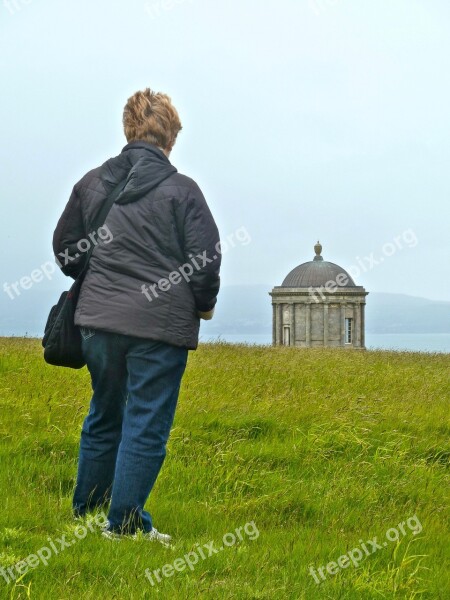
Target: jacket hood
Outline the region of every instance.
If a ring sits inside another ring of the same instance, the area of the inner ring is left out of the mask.
[[[177,172],[176,168],[171,164],[167,156],[156,145],[141,141],[128,144],[124,147],[120,155],[105,162],[102,166],[100,175],[108,194],[126,177],[126,185],[116,201],[117,204],[127,204],[139,200],[147,193],[156,187],[171,175]]]

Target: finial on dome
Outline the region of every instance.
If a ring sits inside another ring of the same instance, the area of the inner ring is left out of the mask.
[[[314,248],[316,255],[314,258],[315,261],[322,261],[323,259],[322,255],[321,257],[322,246],[318,240],[317,242],[314,246]]]

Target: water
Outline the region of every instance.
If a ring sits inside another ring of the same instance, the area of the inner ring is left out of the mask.
[[[387,349],[429,352],[435,352],[450,353],[450,334],[441,333],[427,334],[420,334],[416,333],[406,334],[366,334],[366,348],[378,349],[383,348]]]
[[[381,349],[432,352],[450,353],[450,334],[420,334],[416,333],[406,334],[375,334],[366,333],[366,349]],[[272,339],[270,334],[224,334],[213,336],[200,336],[200,342],[216,341],[219,340],[232,343],[243,343],[263,345],[272,345]]]
[[[442,333],[420,334],[416,333],[388,334],[384,334],[366,333],[366,349],[381,349],[411,351],[450,353],[450,334]],[[213,342],[219,340],[232,343],[242,343],[264,345],[271,345],[272,341],[271,334],[262,333],[258,334],[244,333],[246,334],[235,334],[228,333],[217,335],[200,333],[200,342]],[[43,324],[40,328],[30,328],[26,333],[22,331],[19,333],[17,328],[4,328],[0,326],[0,336],[15,336],[42,337]]]

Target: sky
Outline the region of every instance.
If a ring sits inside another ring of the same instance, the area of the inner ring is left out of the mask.
[[[225,243],[221,285],[256,284],[279,285],[292,268],[313,258],[315,241],[321,240],[323,258],[348,269],[358,284],[370,291],[411,294],[437,300],[450,300],[449,194],[450,190],[450,35],[450,2],[443,0],[185,0],[65,0],[0,0],[1,127],[0,182],[0,287],[29,275],[53,259],[51,244],[53,231],[75,183],[89,170],[118,154],[126,143],[121,122],[123,107],[130,94],[147,87],[170,94],[184,124],[170,159],[180,172],[194,178],[204,192]],[[70,281],[57,271],[33,285],[66,289]]]

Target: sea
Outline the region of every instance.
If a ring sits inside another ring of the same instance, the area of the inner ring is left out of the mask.
[[[444,333],[428,333],[378,334],[366,332],[366,349],[371,350],[382,349],[404,351],[436,353],[450,353],[450,334]],[[272,341],[271,336],[267,334],[223,334],[212,336],[200,336],[200,342],[215,342],[220,341],[232,343],[241,343],[261,345],[271,345]]]
[[[366,348],[369,350],[374,349],[383,349],[416,352],[441,353],[450,353],[450,333],[401,333],[397,334],[375,333],[366,333]],[[243,343],[253,345],[272,345],[272,341],[271,334],[265,333],[223,333],[219,334],[205,333],[200,330],[199,342],[204,343],[221,341],[231,343]],[[41,337],[42,333],[43,327],[32,327],[25,332],[21,331],[14,327],[2,327],[0,324],[0,336],[13,337]]]

